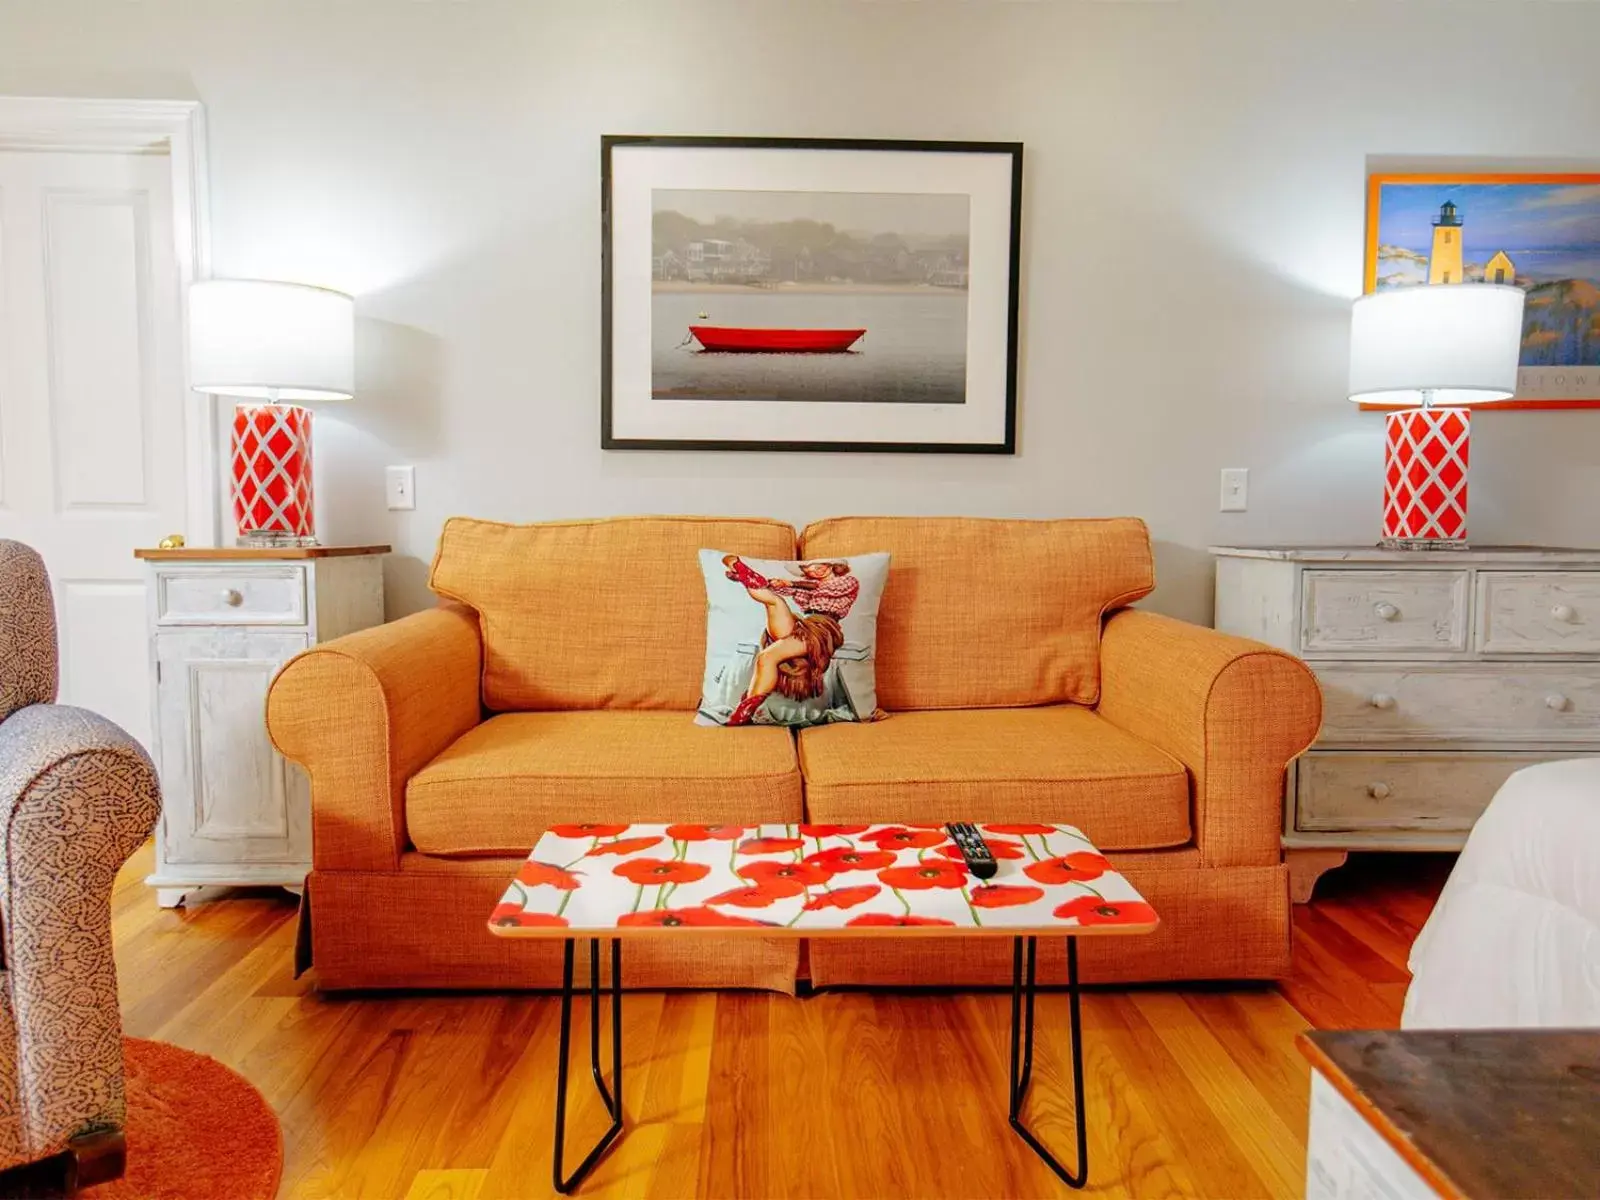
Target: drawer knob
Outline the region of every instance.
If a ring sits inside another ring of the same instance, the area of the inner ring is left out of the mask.
[[[1392,695],[1382,692],[1373,694],[1369,699],[1369,702],[1372,707],[1382,710],[1386,710],[1394,708],[1396,703],[1395,699]]]
[[[1570,623],[1576,616],[1575,611],[1570,605],[1558,604],[1551,608],[1551,617],[1559,622]]]
[[[1396,605],[1388,602],[1379,602],[1373,606],[1375,614],[1384,621],[1393,621],[1399,617],[1400,611]]]
[[[223,589],[221,598],[225,604],[231,607],[239,607],[243,602],[244,598],[242,594],[238,589]]]
[[[1557,693],[1553,693],[1546,696],[1545,703],[1548,708],[1554,711],[1565,711],[1569,704],[1568,700],[1564,695]]]
[[[1387,783],[1379,781],[1369,784],[1367,788],[1368,795],[1373,798],[1380,800],[1386,799],[1391,793],[1391,788]]]

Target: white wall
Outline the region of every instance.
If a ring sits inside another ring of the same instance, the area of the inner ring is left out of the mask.
[[[425,568],[442,519],[458,512],[518,520],[662,510],[768,514],[796,521],[847,512],[1145,516],[1159,542],[1157,607],[1203,621],[1210,612],[1208,542],[1373,539],[1379,522],[1381,421],[1342,400],[1348,300],[1359,291],[1365,170],[1430,161],[1600,169],[1600,5],[1426,0],[1181,0],[1177,2],[761,0],[0,0],[0,93],[200,98],[209,108],[215,272],[316,282],[355,292],[363,321],[360,402],[318,415],[325,539],[393,542],[391,613],[426,605]],[[1019,456],[604,454],[598,448],[598,141],[603,132],[993,139],[1027,143]],[[1482,414],[1474,443],[1473,534],[1478,541],[1600,542],[1600,412]],[[417,512],[384,511],[382,466],[417,464]],[[1217,513],[1219,467],[1250,467],[1250,512]]]

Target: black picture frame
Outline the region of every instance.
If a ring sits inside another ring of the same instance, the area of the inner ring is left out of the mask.
[[[1019,142],[835,138],[742,137],[608,134],[601,137],[602,308],[601,343],[601,448],[606,450],[876,453],[942,453],[1015,455],[1017,439],[1017,397],[1023,144]],[[613,150],[633,146],[672,148],[804,149],[827,151],[958,153],[1009,155],[1009,276],[1007,292],[1004,439],[997,442],[915,442],[636,438],[616,436],[613,425]]]

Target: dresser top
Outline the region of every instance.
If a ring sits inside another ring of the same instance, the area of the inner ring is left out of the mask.
[[[369,545],[365,546],[323,546],[266,548],[244,547],[217,547],[139,548],[134,550],[135,558],[152,561],[257,561],[298,560],[387,554],[391,549],[390,545]]]
[[[1209,552],[1216,556],[1310,563],[1352,562],[1382,564],[1424,564],[1444,568],[1460,565],[1505,564],[1600,564],[1600,548],[1474,545],[1469,549],[1412,550],[1383,548],[1375,545],[1362,546],[1307,545],[1303,546],[1209,547]]]
[[[1541,1029],[1447,1031],[1314,1031],[1297,1039],[1302,1052],[1381,1137],[1443,1197],[1595,1196],[1600,1180],[1600,1032]]]

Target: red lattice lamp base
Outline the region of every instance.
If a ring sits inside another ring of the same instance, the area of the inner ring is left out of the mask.
[[[1407,548],[1466,548],[1470,415],[1463,407],[1396,410],[1387,414],[1383,545]]]
[[[232,438],[232,489],[233,509],[240,545],[274,547],[316,545],[313,523],[312,457],[312,412],[295,404],[239,404],[235,410]]]

